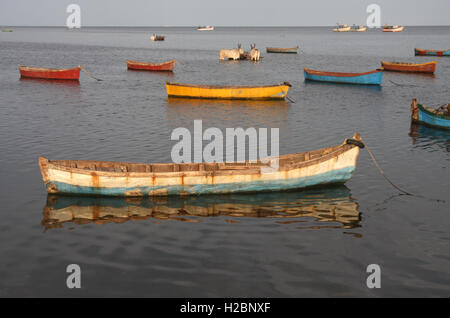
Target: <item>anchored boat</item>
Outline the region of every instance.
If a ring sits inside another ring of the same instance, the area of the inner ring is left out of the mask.
[[[349,32],[351,28],[351,27],[346,24],[340,25],[339,24],[332,30],[335,32]]]
[[[153,34],[151,37],[151,40],[154,41],[163,41],[165,40],[165,36],[157,35]]]
[[[446,50],[437,50],[421,49],[415,48],[415,55],[418,56],[450,56],[450,49]]]
[[[199,31],[210,31],[214,30],[214,26],[200,26],[196,29]]]
[[[39,157],[39,164],[43,180],[48,193],[59,194],[93,195],[135,197],[148,196],[217,194],[252,192],[281,191],[333,184],[342,184],[351,178],[356,166],[360,147],[364,147],[360,135],[356,133],[351,139],[346,139],[342,144],[307,152],[284,155],[266,161],[221,163],[185,163],[177,164],[173,163],[153,164],[78,160],[49,160],[43,157]],[[276,161],[278,168],[271,168]]]
[[[142,62],[131,60],[127,60],[127,68],[133,70],[155,71],[173,71],[176,61],[175,59],[172,60],[167,62],[159,63],[152,63]]]
[[[351,32],[365,32],[367,31],[367,27],[360,25],[353,25],[350,29]]]
[[[270,47],[266,47],[266,52],[269,53],[286,53],[297,54],[298,52],[299,46],[295,46],[297,47],[287,48],[282,48]]]
[[[166,84],[167,93],[169,97],[201,98],[210,99],[245,99],[260,100],[281,99],[285,98],[291,86],[287,81],[276,85],[258,86],[241,86],[197,85],[168,82]]]
[[[417,103],[417,99],[413,98],[410,111],[411,118],[413,122],[420,123],[439,128],[450,129],[450,104],[442,106],[437,109],[430,108]]]
[[[433,73],[435,72],[436,64],[438,62],[435,61],[424,63],[419,64],[415,63],[393,62],[381,61],[381,64],[384,70],[388,71],[411,72],[429,73]]]
[[[304,73],[305,80],[339,83],[355,84],[376,85],[381,85],[382,79],[382,71],[378,70],[362,73],[351,73],[331,72],[327,72],[316,70],[309,69],[305,68]]]
[[[385,32],[402,32],[404,28],[404,26],[394,25],[390,26],[386,25],[384,27],[383,25],[382,31]]]
[[[46,79],[57,80],[74,80],[78,81],[80,73],[81,66],[75,67],[77,68],[65,69],[41,68],[22,66],[19,63],[18,67],[20,72],[21,77],[32,78]]]

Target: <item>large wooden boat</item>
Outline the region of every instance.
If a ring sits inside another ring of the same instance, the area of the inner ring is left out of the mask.
[[[404,26],[394,25],[390,26],[386,25],[384,27],[383,25],[382,31],[385,32],[402,32],[404,28]]]
[[[304,73],[305,80],[309,80],[316,81],[338,83],[354,84],[375,85],[381,85],[382,79],[382,70],[376,70],[363,73],[351,73],[331,72],[327,72],[316,70],[309,69],[305,68]]]
[[[413,98],[410,111],[411,118],[413,122],[420,123],[439,128],[450,129],[450,104],[443,106],[438,109],[435,109],[428,107],[422,105],[417,103],[417,99]]]
[[[68,69],[64,69],[42,68],[30,67],[18,65],[21,77],[32,78],[46,79],[53,80],[74,80],[78,81],[80,73],[81,66],[74,68]]]
[[[258,86],[241,86],[197,85],[168,82],[166,84],[167,93],[169,97],[199,98],[212,99],[245,99],[260,100],[281,99],[285,98],[291,86],[287,81],[276,85]]]
[[[272,219],[273,223],[286,225],[301,222],[304,229],[354,228],[360,226],[360,214],[358,204],[351,196],[350,191],[345,185],[326,188],[284,192],[196,196],[184,196],[169,197],[162,199],[158,197],[136,198],[110,197],[92,197],[48,195],[46,204],[44,208],[42,224],[46,229],[60,228],[66,225],[72,226],[75,224],[82,225],[91,223],[100,225],[110,223],[123,223],[129,221],[136,221],[151,220],[156,221],[169,220],[187,222],[202,222],[205,218],[220,216],[227,217],[226,222],[240,222],[239,218],[261,218]],[[324,227],[316,224],[318,220]]]
[[[446,50],[437,50],[421,49],[415,48],[415,55],[422,56],[450,56],[450,49]]]
[[[200,26],[196,28],[198,29],[196,30],[201,31],[210,31],[214,30],[214,26]]]
[[[434,73],[435,72],[436,64],[438,62],[434,61],[425,63],[413,63],[395,62],[381,61],[381,64],[383,68],[383,70],[389,71],[410,72],[430,73]]]
[[[299,46],[295,46],[297,47],[288,48],[284,48],[270,47],[266,47],[266,52],[269,53],[286,53],[297,54],[298,52]]]
[[[346,139],[342,144],[317,150],[294,154],[283,155],[266,162],[259,161],[253,162],[211,163],[185,163],[177,164],[173,163],[153,164],[97,161],[79,160],[49,160],[43,157],[39,157],[39,164],[43,180],[48,193],[57,194],[91,195],[137,197],[146,196],[191,195],[254,192],[281,191],[333,184],[341,184],[350,179],[355,169],[359,152],[359,147],[364,147],[360,135],[356,133],[352,139]],[[270,168],[276,161],[278,165],[277,169]]]
[[[153,34],[151,37],[151,40],[154,41],[163,41],[165,40],[165,36],[157,35]]]
[[[134,70],[155,71],[173,71],[176,61],[175,59],[169,61],[161,63],[152,63],[142,62],[131,60],[127,60],[127,65],[128,69]]]
[[[349,32],[351,28],[351,27],[346,24],[340,25],[339,24],[332,30],[335,32]]]

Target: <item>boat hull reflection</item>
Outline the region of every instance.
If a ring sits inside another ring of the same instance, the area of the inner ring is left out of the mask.
[[[359,227],[360,215],[357,202],[351,197],[349,189],[343,185],[324,189],[320,188],[299,192],[247,194],[199,196],[191,197],[133,198],[92,197],[58,196],[49,194],[44,211],[43,226],[48,229],[61,227],[65,223],[80,224],[93,223],[97,224],[114,223],[122,223],[130,220],[163,219],[193,222],[201,222],[203,217],[210,217],[225,216],[235,218],[232,222],[242,217],[261,218],[271,218],[280,224],[286,224],[299,222],[306,223],[311,222],[315,224],[301,228],[322,228],[314,222],[327,223],[322,227],[331,228],[352,228]]]

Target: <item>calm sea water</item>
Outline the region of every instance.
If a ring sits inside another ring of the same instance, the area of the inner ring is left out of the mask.
[[[362,72],[378,68],[382,59],[411,62],[431,61],[432,57],[414,57],[413,47],[443,49],[450,48],[450,27],[409,27],[401,34],[384,34],[379,31],[336,34],[328,28],[218,28],[213,32],[198,32],[190,28],[84,28],[75,32],[60,28],[15,28],[13,33],[0,32],[0,296],[127,296],[208,297],[251,296],[255,297],[348,296],[450,296],[450,199],[450,132],[410,125],[409,106],[413,97],[430,106],[449,103],[450,58],[438,58],[436,76],[385,73],[382,88],[304,83],[303,67],[337,71]],[[385,181],[375,168],[366,150],[362,150],[354,177],[344,186],[289,193],[134,200],[83,198],[47,198],[37,163],[40,154],[55,159],[81,159],[156,162],[170,161],[170,134],[175,127],[192,127],[194,119],[203,119],[203,127],[279,127],[281,154],[299,152],[337,144],[359,131],[388,176],[399,186],[424,197],[401,195]],[[296,102],[215,102],[166,99],[165,81],[217,84],[267,84],[289,81],[293,86],[288,96]],[[79,84],[20,80],[17,64],[45,67],[69,67],[80,65],[104,81],[98,82],[82,74]],[[238,42],[247,50],[252,42],[262,49],[262,62],[219,62],[218,49],[235,47]],[[173,75],[126,71],[126,58],[147,61],[162,61],[174,58],[179,62]],[[82,289],[70,291],[66,286],[66,265],[80,264],[82,272]],[[368,264],[380,264],[382,289],[367,289]],[[299,45],[302,51],[299,55],[265,54],[265,46],[289,47]],[[152,43],[149,38],[152,33],[165,34],[166,41]]]

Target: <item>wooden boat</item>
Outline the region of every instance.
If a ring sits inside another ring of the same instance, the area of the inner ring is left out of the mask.
[[[381,64],[383,68],[383,70],[389,71],[410,72],[430,73],[434,73],[435,72],[436,64],[438,62],[435,61],[424,63],[419,64],[415,63],[393,62],[381,61]]]
[[[285,98],[291,86],[287,81],[276,85],[258,86],[241,86],[197,85],[168,82],[166,84],[167,93],[169,97],[199,98],[212,99],[245,99],[260,100],[281,99]]]
[[[418,56],[450,56],[450,49],[446,50],[437,50],[421,49],[415,48],[415,55]]]
[[[413,98],[410,111],[411,118],[413,122],[420,123],[434,127],[446,129],[450,129],[450,104],[443,106],[438,109],[434,109],[422,105],[417,103],[417,99]]]
[[[270,47],[266,47],[266,52],[269,53],[286,53],[297,54],[298,52],[299,46],[295,46],[297,47],[287,48],[282,48]]]
[[[351,32],[365,32],[367,31],[367,27],[360,25],[353,25],[350,29]]]
[[[97,161],[79,160],[49,160],[43,157],[39,158],[40,171],[48,193],[57,194],[120,196],[130,197],[153,196],[216,194],[234,193],[281,191],[333,184],[341,184],[350,179],[355,169],[359,152],[359,147],[364,147],[360,135],[356,133],[352,139],[346,139],[342,144],[317,150],[301,153],[284,155],[271,159],[273,165],[274,160],[278,160],[278,169],[270,170],[269,166],[271,163],[258,161],[254,162],[210,163],[185,163],[177,164],[173,163],[153,164]]]
[[[196,29],[199,31],[210,31],[214,30],[214,26],[200,26]]]
[[[305,68],[304,73],[305,80],[339,83],[355,84],[376,85],[381,85],[382,79],[382,70],[376,70],[363,73],[352,73],[330,72],[326,72],[317,70],[313,70]]]
[[[175,59],[174,59],[167,62],[159,63],[150,63],[142,62],[131,60],[127,60],[127,65],[128,69],[135,70],[156,71],[173,71],[176,61]]]
[[[151,40],[154,41],[163,41],[165,40],[165,36],[162,36],[153,34],[151,37]]]
[[[289,191],[285,192],[196,196],[186,196],[168,197],[163,200],[158,197],[134,198],[112,197],[89,197],[48,195],[46,204],[43,210],[43,217],[42,224],[46,229],[61,228],[66,224],[70,226],[74,224],[82,225],[92,223],[96,224],[123,223],[128,221],[157,220],[170,220],[186,222],[202,222],[204,218],[220,216],[231,218],[236,221],[240,218],[261,218],[272,219],[274,223],[283,224],[302,222],[305,228],[322,228],[316,224],[319,220],[328,230],[333,222],[333,228],[354,228],[360,226],[360,214],[358,204],[351,196],[349,189],[345,185],[320,189],[313,189],[302,191]]]
[[[404,26],[395,25],[391,26],[385,25],[384,27],[383,25],[382,31],[385,32],[402,32],[404,28]]]
[[[340,25],[339,24],[332,30],[335,32],[349,32],[351,27],[346,24]]]
[[[61,80],[74,80],[78,81],[80,73],[81,65],[75,68],[69,69],[59,69],[45,68],[41,68],[22,66],[19,63],[18,67],[21,75],[21,77],[36,78],[44,79]]]

